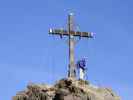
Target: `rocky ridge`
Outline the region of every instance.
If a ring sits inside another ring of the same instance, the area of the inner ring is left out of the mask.
[[[120,97],[115,94],[111,89],[107,88],[102,88],[95,86],[94,86],[87,81],[81,80],[67,79],[63,79],[59,81],[54,85],[52,86],[44,84],[30,84],[28,85],[26,90],[19,92],[11,99],[13,100],[120,100]]]

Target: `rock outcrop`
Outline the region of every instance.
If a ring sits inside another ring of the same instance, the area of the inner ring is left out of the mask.
[[[14,96],[12,100],[120,100],[120,97],[115,94],[111,89],[107,88],[103,88],[97,87],[92,85],[86,81],[82,80],[65,79],[62,79],[53,86],[51,86],[44,84],[30,84],[28,85],[26,90],[19,92],[18,92],[16,96]]]

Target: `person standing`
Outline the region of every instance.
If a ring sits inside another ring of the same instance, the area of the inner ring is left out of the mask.
[[[79,60],[77,63],[77,67],[79,70],[79,78],[83,80],[84,80],[86,68],[86,63],[85,59],[81,59],[83,60]]]

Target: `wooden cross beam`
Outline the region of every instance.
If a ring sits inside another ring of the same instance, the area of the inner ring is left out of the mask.
[[[51,29],[49,30],[49,34],[56,35],[58,35],[62,37],[63,36],[68,36],[69,38],[69,66],[68,77],[71,78],[76,78],[76,68],[74,60],[74,46],[75,42],[74,37],[78,37],[83,38],[81,37],[89,38],[93,38],[93,33],[91,32],[86,32],[74,31],[73,26],[74,28],[73,19],[73,15],[71,12],[68,16],[68,30],[60,29]]]
[[[70,35],[69,32],[67,30],[59,29],[51,29],[50,28],[49,33],[55,35],[59,35],[60,37],[65,36],[74,35],[72,36],[80,37],[93,38],[92,33],[93,32],[86,32],[74,31],[70,31]]]

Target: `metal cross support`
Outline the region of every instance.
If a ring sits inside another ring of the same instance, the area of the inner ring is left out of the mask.
[[[83,37],[88,38],[93,38],[93,33],[91,32],[86,32],[74,31],[73,15],[71,12],[68,16],[68,30],[60,29],[51,29],[49,30],[49,34],[56,35],[60,35],[60,37],[64,36],[68,36],[69,38],[69,66],[68,77],[71,78],[76,78],[76,68],[74,60],[74,49],[75,41],[74,37],[81,37],[79,38]]]

